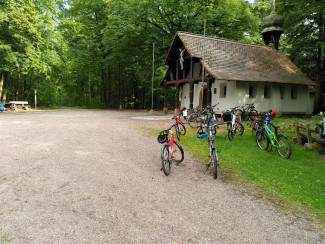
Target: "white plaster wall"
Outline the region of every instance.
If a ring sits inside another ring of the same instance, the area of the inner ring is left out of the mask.
[[[220,102],[215,111],[219,112],[237,106],[242,106],[248,103],[254,103],[258,112],[265,112],[273,109],[278,113],[304,113],[311,114],[313,110],[314,97],[309,95],[309,90],[303,86],[298,86],[297,95],[297,99],[291,99],[291,89],[293,85],[285,85],[284,94],[284,99],[281,99],[280,90],[280,84],[267,83],[270,87],[270,98],[264,98],[264,89],[265,83],[257,83],[256,98],[249,98],[249,88],[250,82],[241,82],[221,80],[218,80],[213,83],[211,88],[212,98],[211,104],[213,105]],[[193,97],[193,106],[194,108],[199,105],[199,98],[202,87],[202,82],[194,85]],[[183,90],[181,106],[189,107],[189,84],[185,84]],[[227,94],[226,98],[220,98],[220,83],[227,83]],[[218,88],[216,94],[214,94],[214,88]],[[203,85],[207,85],[204,81]]]
[[[299,113],[304,112],[308,114],[311,114],[313,109],[313,104],[310,99],[309,94],[309,90],[307,87],[301,86],[297,86],[297,99],[291,99],[291,89],[296,85],[286,85],[285,88],[284,100],[281,100],[282,104],[280,111],[284,113],[288,113],[292,112]]]

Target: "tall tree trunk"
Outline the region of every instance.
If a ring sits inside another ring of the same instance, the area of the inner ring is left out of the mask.
[[[136,74],[133,74],[133,87],[134,103],[134,109],[138,109],[139,108],[138,105],[138,81],[136,77]]]
[[[18,70],[17,81],[15,95],[15,100],[18,101],[19,97],[19,88],[21,76],[20,70],[19,72]]]
[[[121,98],[122,100],[122,95],[121,93],[122,89],[121,85],[122,87],[121,72],[121,66],[119,63],[118,68],[118,83],[119,99],[119,108],[122,109]]]
[[[319,27],[319,31],[318,50],[317,64],[318,74],[318,81],[320,93],[318,100],[317,109],[319,111],[324,111],[324,104],[325,84],[325,54],[324,47],[323,47],[325,43],[325,28],[323,16],[323,15],[322,11],[319,15],[319,19],[318,23]]]
[[[7,89],[9,85],[9,74],[6,70],[4,73],[4,80],[2,94],[2,99],[0,96],[2,103],[6,103],[7,94],[7,90],[9,89]]]
[[[3,86],[5,77],[5,75],[6,74],[2,73],[0,79],[0,98],[1,100],[3,90]]]
[[[111,70],[110,66],[108,66],[107,71],[107,89],[106,93],[107,91],[108,104],[111,105],[112,101],[112,87],[111,74]]]
[[[106,73],[106,71],[103,67],[101,70],[102,74],[102,84],[103,92],[102,97],[103,95],[103,100],[106,106],[107,106],[107,96],[106,92],[107,88]]]

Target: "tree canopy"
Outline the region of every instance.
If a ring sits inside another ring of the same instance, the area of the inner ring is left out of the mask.
[[[81,106],[111,108],[151,108],[152,44],[155,43],[155,61],[154,100],[155,108],[161,108],[163,104],[163,92],[159,84],[166,70],[164,61],[175,33],[179,30],[203,34],[204,29],[203,24],[206,19],[206,34],[229,39],[262,44],[261,31],[261,19],[271,12],[273,0],[257,0],[253,3],[243,0],[35,0],[0,0],[0,100],[28,100],[32,105],[34,89],[38,91],[40,106]],[[325,39],[324,12],[325,6],[323,0],[312,0],[307,4],[302,0],[292,1],[276,0],[276,11],[285,18],[284,35],[280,42],[280,48],[313,80],[319,83],[324,94],[325,60]],[[320,101],[320,108],[325,101]],[[175,99],[169,99],[172,103]]]

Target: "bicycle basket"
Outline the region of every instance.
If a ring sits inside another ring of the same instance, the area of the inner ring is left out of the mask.
[[[224,122],[233,120],[231,118],[231,111],[227,111],[229,110],[225,111],[222,113],[222,117]]]
[[[158,142],[162,144],[166,142],[168,134],[168,132],[166,131],[161,131],[158,136],[157,139]]]

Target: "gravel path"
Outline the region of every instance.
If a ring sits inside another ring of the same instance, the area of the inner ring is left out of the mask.
[[[138,117],[149,113],[145,112],[60,109],[53,111],[30,111],[18,113],[0,113],[0,155],[0,243],[157,243],[325,243],[325,233],[316,226],[302,219],[284,213],[268,204],[243,193],[238,187],[213,178],[211,174],[204,174],[204,166],[186,154],[186,159],[180,167],[173,166],[171,175],[167,178],[160,170],[160,146],[155,138],[144,135],[143,129],[137,129],[145,122]],[[171,120],[146,120],[147,126],[163,129]]]

